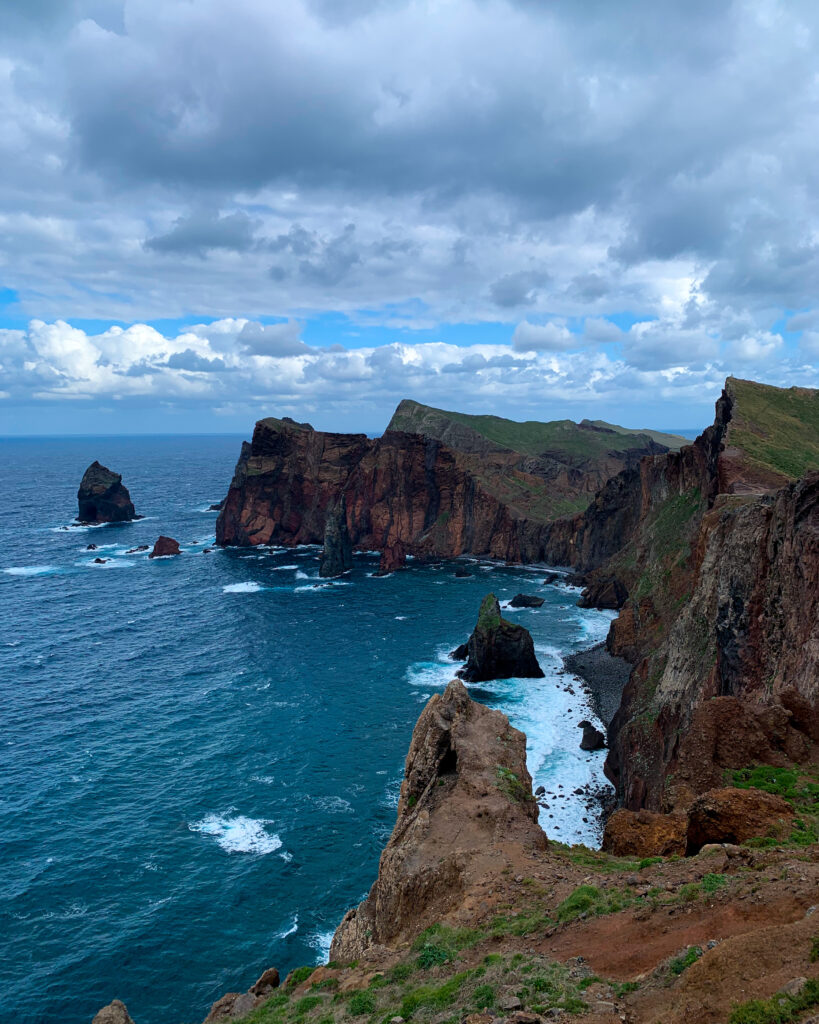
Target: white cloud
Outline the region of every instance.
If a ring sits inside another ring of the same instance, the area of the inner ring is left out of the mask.
[[[519,352],[533,351],[550,352],[559,352],[578,347],[581,342],[580,338],[572,333],[563,325],[550,322],[544,325],[533,324],[525,320],[517,325],[512,337],[512,343],[515,350]]]

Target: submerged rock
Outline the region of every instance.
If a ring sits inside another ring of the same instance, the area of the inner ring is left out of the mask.
[[[339,501],[337,505],[329,512],[326,521],[319,573],[324,578],[338,577],[352,568],[352,547],[347,527],[346,514],[343,501]]]
[[[126,551],[126,554],[138,553],[149,550],[150,545],[144,544],[146,545],[139,545]]]
[[[149,555],[149,558],[165,557],[169,556],[180,555],[180,550],[179,544],[175,539],[165,536],[160,536],[155,543],[153,549]]]
[[[468,682],[486,681],[513,677],[540,678],[544,675],[536,659],[532,637],[524,627],[508,622],[502,618],[498,601],[494,594],[489,594],[483,600],[476,626],[468,641],[468,663],[458,674]]]
[[[141,517],[137,516],[127,488],[121,483],[122,475],[112,471],[95,461],[85,471],[77,494],[78,502],[78,520],[82,523],[126,522]]]
[[[531,779],[526,766],[525,735],[512,727],[505,715],[471,700],[461,681],[453,680],[443,694],[435,694],[426,705],[415,727],[405,767],[395,828],[380,860],[378,877],[365,901],[347,914],[335,933],[329,959],[347,961],[364,956],[375,947],[396,946],[415,937],[422,929],[439,920],[462,902],[467,891],[488,885],[510,871],[510,857],[531,855],[545,848],[547,839],[537,824],[538,808],[531,791]]]
[[[510,607],[519,608],[534,608],[541,607],[544,603],[544,599],[531,595],[527,595],[520,593],[512,598],[509,602]]]
[[[583,734],[580,744],[580,749],[588,751],[594,751],[606,748],[606,742],[605,735],[588,721],[584,720],[577,725],[583,729]]]

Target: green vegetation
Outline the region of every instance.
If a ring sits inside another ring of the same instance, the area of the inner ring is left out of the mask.
[[[812,939],[809,957],[809,962],[814,963],[819,961],[819,935],[815,935]]]
[[[685,445],[692,443],[691,439],[678,435],[645,428],[631,430],[602,420],[591,420],[585,419],[580,422],[581,427],[590,426],[612,431],[622,435],[643,435],[668,448],[675,451]]]
[[[728,883],[728,879],[725,875],[709,873],[704,876],[700,882],[702,889],[705,894],[713,894]]]
[[[481,604],[477,622],[477,628],[483,631],[487,631],[498,628],[501,624],[502,620],[498,602],[496,596],[492,593],[486,595]]]
[[[581,425],[569,420],[519,422],[491,415],[473,415],[439,409],[404,400],[400,403],[387,428],[422,434],[468,450],[469,431],[508,450],[530,455],[553,453],[586,458],[605,455],[612,450],[626,451],[635,448],[644,448],[650,438],[669,438],[660,442],[676,448],[688,441],[683,438],[651,431],[633,431],[608,424],[586,421]],[[459,432],[456,427],[468,428]],[[604,429],[589,429],[600,426]]]
[[[488,984],[481,984],[475,989],[474,996],[474,1004],[477,1009],[481,1010],[494,1005],[495,1001],[495,990],[493,986]]]
[[[768,765],[757,765],[726,773],[726,781],[737,788],[755,788],[782,797],[793,807],[797,814],[793,821],[793,829],[787,841],[789,845],[804,846],[819,842],[819,784],[815,780],[816,770],[805,768],[798,770],[781,768]],[[779,840],[761,837],[748,843],[759,847],[779,845]]]
[[[669,964],[669,972],[675,976],[679,976],[702,956],[702,949],[698,946],[692,946],[687,949],[686,953],[671,960]]]
[[[287,988],[293,988],[299,985],[311,975],[315,969],[315,966],[302,966],[291,971],[286,980]]]
[[[728,1024],[787,1024],[796,1020],[806,1010],[819,1005],[819,979],[809,979],[800,994],[794,996],[780,992],[765,1000],[750,1000],[735,1007],[728,1020]]]
[[[351,997],[348,1004],[348,1011],[350,1015],[355,1016],[367,1015],[373,1013],[376,1007],[376,998],[374,993],[369,990],[355,992]]]
[[[499,765],[495,768],[498,781],[498,788],[508,796],[514,802],[521,803],[530,802],[534,799],[529,789],[521,783],[517,775],[508,768]]]
[[[819,468],[819,391],[800,388],[782,389],[749,381],[729,378],[726,388],[734,401],[731,421],[728,428],[728,444],[742,449],[752,461],[763,468],[793,479],[803,476],[808,470]]]
[[[561,923],[570,921],[582,915],[599,916],[617,912],[627,906],[631,901],[629,897],[614,890],[604,891],[590,885],[581,885],[572,892],[556,909],[556,918]]]

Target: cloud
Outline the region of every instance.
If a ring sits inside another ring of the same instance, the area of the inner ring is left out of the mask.
[[[301,341],[302,325],[298,322],[294,320],[281,323],[264,325],[254,322],[246,322],[238,334],[238,340],[245,352],[258,356],[283,357],[307,354],[312,350]]]
[[[513,348],[519,352],[533,351],[556,352],[564,351],[578,346],[580,339],[574,335],[564,326],[553,323],[548,323],[544,325],[536,325],[523,320],[515,329],[512,339]]]
[[[540,287],[546,284],[550,278],[548,274],[529,271],[521,271],[516,273],[507,274],[491,284],[490,292],[493,302],[501,308],[510,308],[532,304]]]
[[[609,343],[614,342],[621,341],[624,333],[612,322],[604,318],[587,318],[584,323],[583,329],[583,333],[586,339],[593,342]]]
[[[184,351],[172,354],[168,359],[166,365],[172,369],[179,369],[194,372],[205,372],[209,373],[225,371],[227,367],[223,359],[217,357],[209,359],[196,353],[191,349],[185,349]]]
[[[164,234],[147,239],[144,246],[157,252],[168,253],[193,254],[203,256],[211,249],[219,249],[247,252],[254,244],[254,223],[246,214],[239,212],[223,216],[201,211],[184,218],[178,218],[171,230]]]

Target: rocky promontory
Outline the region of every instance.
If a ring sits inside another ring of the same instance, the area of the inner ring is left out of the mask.
[[[461,906],[470,890],[491,888],[491,878],[499,877],[546,847],[546,837],[537,824],[539,810],[533,798],[526,762],[526,736],[512,727],[504,714],[471,700],[461,681],[453,680],[444,693],[432,696],[416,724],[405,766],[396,825],[380,860],[378,877],[365,901],[346,915],[335,933],[329,959],[347,961],[378,953],[378,948],[403,943]]]
[[[467,643],[467,665],[458,673],[465,681],[474,682],[510,678],[542,678],[544,674],[537,661],[531,634],[522,626],[507,621],[502,618],[499,603],[494,594],[489,594],[483,600],[476,625]]]
[[[94,461],[85,471],[77,494],[78,504],[78,514],[77,518],[80,523],[104,523],[125,522],[140,518],[136,513],[127,488],[123,485],[121,475]]]

